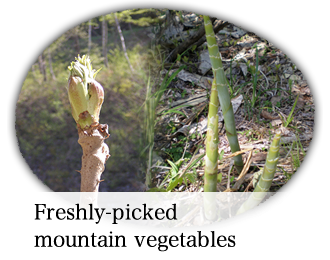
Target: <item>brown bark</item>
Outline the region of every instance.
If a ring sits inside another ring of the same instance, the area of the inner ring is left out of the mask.
[[[48,54],[49,66],[50,72],[52,76],[52,79],[55,80],[56,80],[56,77],[53,70],[52,65],[52,61],[51,54],[50,50],[48,50]]]
[[[134,70],[131,64],[127,53],[124,37],[122,33],[122,32],[119,22],[117,18],[116,13],[114,13],[115,20],[118,32],[120,37],[123,50],[124,54],[129,66],[131,71],[134,72]]]
[[[110,156],[108,147],[104,140],[109,137],[108,130],[108,125],[104,124],[100,125],[95,126],[91,126],[88,130],[78,130],[79,137],[78,142],[81,146],[83,150],[81,174],[81,192],[98,192],[99,185],[101,176],[105,168],[105,163]]]
[[[103,16],[102,27],[102,48],[104,59],[105,68],[106,67],[108,67],[108,63],[107,50],[108,31],[108,27],[107,25],[108,21]]]
[[[46,67],[43,55],[43,52],[42,54],[38,56],[38,60],[40,72],[43,75],[44,79],[42,80],[47,81]]]
[[[79,38],[78,34],[75,34],[74,36],[74,40],[75,44],[74,45],[77,53],[80,54],[80,49]]]
[[[91,50],[92,36],[92,29],[91,20],[89,21],[88,32],[88,53],[89,55]]]

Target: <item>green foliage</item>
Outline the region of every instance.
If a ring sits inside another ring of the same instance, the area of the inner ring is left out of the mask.
[[[184,147],[187,142],[191,139],[183,136],[179,136],[177,142],[173,142],[169,148],[165,148],[164,151],[172,160],[176,161],[183,156],[183,158],[191,158],[192,155],[188,152],[185,152],[183,147]]]
[[[264,103],[264,105],[268,112],[272,112],[273,108],[272,110],[272,104],[270,100],[266,100]]]
[[[296,106],[297,102],[299,98],[299,95],[297,95],[296,99],[290,112],[290,113],[286,119],[280,114],[281,118],[282,118],[283,124],[284,127],[288,127],[289,125],[292,121],[294,117],[293,113]]]
[[[260,72],[259,71],[259,59],[258,50],[257,46],[255,46],[256,52],[256,65],[254,66],[249,66],[249,64],[248,63],[248,68],[250,72],[253,76],[253,82],[252,80],[253,90],[252,97],[250,101],[250,104],[252,108],[254,108],[259,97],[261,93],[257,93],[257,83]]]
[[[187,93],[186,89],[185,88],[181,94],[181,97],[184,98]]]
[[[249,142],[252,141],[254,141],[258,140],[259,136],[257,132],[251,129],[246,129],[248,130],[242,131],[237,132],[243,135],[245,135]]]
[[[43,82],[43,75],[39,72],[38,63],[32,65],[23,84],[17,104],[16,113],[16,130],[21,152],[34,173],[54,191],[79,191],[80,177],[76,171],[81,168],[81,149],[77,141],[77,131],[75,123],[71,115],[71,110],[66,89],[68,77],[67,65],[79,54],[87,53],[88,47],[87,37],[88,23],[84,23],[66,32],[45,50],[44,60],[46,64],[47,81]],[[103,68],[103,62],[101,40],[99,36],[92,36],[92,46],[89,56],[95,68],[102,68],[97,77],[104,88],[105,97],[100,117],[100,123],[109,123],[111,137],[106,140],[110,148],[111,159],[107,161],[106,167],[103,177],[105,181],[102,186],[108,191],[116,190],[116,185],[127,185],[127,180],[123,183],[123,172],[136,172],[139,165],[138,150],[141,144],[141,118],[137,112],[143,101],[144,87],[144,74],[148,61],[148,49],[132,40],[129,30],[127,40],[130,46],[127,51],[135,71],[133,75],[129,69],[124,54],[121,50],[120,46],[116,47],[113,43],[114,41],[109,42],[109,68]],[[50,76],[50,63],[46,55],[49,49],[52,59],[52,67],[57,79],[53,80]],[[75,36],[77,36],[81,53],[77,53],[75,46]],[[92,19],[93,25],[97,25],[98,19]],[[56,181],[53,179],[57,173]],[[129,176],[131,180],[135,176]]]
[[[179,159],[176,163],[171,162],[173,161],[167,160],[168,162],[171,166],[172,167],[169,173],[170,173],[170,180],[167,188],[166,191],[170,191],[174,189],[177,185],[182,183],[183,179],[182,177],[179,177],[179,169],[182,164],[184,160],[183,159]]]
[[[106,77],[102,77],[102,75],[99,75],[99,80],[102,81],[104,86],[111,86],[114,91],[122,94],[126,94],[131,92],[131,90],[138,86],[142,87],[144,83],[143,83],[144,74],[143,70],[147,67],[147,60],[146,56],[143,52],[143,47],[138,44],[131,49],[127,50],[127,53],[130,59],[130,62],[135,69],[141,75],[132,74],[130,70],[129,65],[123,54],[120,47],[113,49],[109,51],[108,59],[109,63],[109,73]],[[140,79],[137,83],[137,75]]]
[[[64,188],[66,186],[65,183],[69,178],[70,180],[70,175],[69,171],[64,171],[53,169],[55,170],[49,170],[48,173],[48,178],[43,182],[48,186],[53,186],[55,190],[57,190],[62,192],[66,192],[69,191]]]
[[[303,160],[306,155],[306,152],[305,152],[301,142],[298,135],[296,135],[296,137],[297,141],[295,141],[289,145],[285,145],[282,147],[285,151],[286,157],[289,156],[289,160],[291,163],[291,170],[290,172],[286,171],[282,166],[281,168],[284,173],[286,177],[287,181],[291,179],[292,176],[297,170],[300,167]]]
[[[219,159],[217,160],[221,161],[223,158],[224,154],[224,150],[221,150],[220,154],[219,152]]]
[[[143,27],[149,26],[159,22],[158,16],[156,15],[160,12],[159,11],[155,9],[150,8],[148,9],[137,9],[125,10],[120,12],[116,12],[117,17],[120,22],[130,23],[138,26]],[[110,25],[115,24],[115,21],[113,13],[105,15],[105,19],[108,20],[108,21]]]
[[[152,187],[152,177],[151,170],[153,154],[154,140],[154,136],[156,120],[156,109],[163,94],[166,90],[168,86],[177,75],[185,66],[181,66],[180,68],[171,75],[169,75],[169,71],[165,76],[160,84],[159,88],[157,90],[153,90],[151,85],[150,78],[148,79],[146,95],[145,101],[143,105],[144,115],[144,146],[140,154],[145,154],[147,151],[148,157],[147,156],[146,176],[146,184],[147,190]],[[175,109],[174,109],[169,111],[165,111],[164,113],[182,113]],[[154,91],[154,93],[151,92]]]
[[[183,58],[183,62],[188,63],[189,61],[189,57],[185,56]]]
[[[181,111],[179,109],[184,107],[188,107],[190,105],[180,105],[175,107],[161,112],[161,115],[172,114],[179,114],[185,116],[185,114]]]
[[[197,178],[197,176],[196,167],[200,166],[199,164],[201,160],[205,155],[206,154],[200,154],[202,155],[195,156],[188,162],[189,159],[180,158],[179,160],[174,163],[172,161],[168,160],[169,165],[170,164],[171,168],[161,184],[159,185],[158,189],[162,189],[165,185],[167,182],[168,184],[166,190],[167,192],[171,191],[179,185],[183,183],[187,186],[188,182],[192,183],[196,182]],[[188,163],[186,164],[183,163]]]
[[[231,184],[234,182],[235,176],[231,176],[230,181]]]

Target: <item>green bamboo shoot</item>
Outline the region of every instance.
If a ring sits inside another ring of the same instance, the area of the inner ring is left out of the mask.
[[[203,16],[204,20],[205,30],[207,42],[213,73],[216,79],[216,83],[220,104],[223,114],[226,132],[227,137],[232,153],[240,151],[240,147],[238,141],[236,130],[234,114],[228,89],[228,84],[224,72],[220,53],[218,49],[218,46],[210,19],[208,16]],[[236,169],[241,172],[243,165],[242,155],[234,156],[234,161]]]
[[[277,163],[279,159],[279,152],[280,144],[281,132],[277,131],[271,145],[267,155],[266,163],[261,176],[254,191],[255,192],[268,192],[271,186],[271,184],[273,180],[276,169]]]
[[[253,208],[259,204],[265,197],[271,186],[275,173],[277,165],[279,158],[279,153],[281,133],[280,131],[277,131],[271,145],[266,158],[266,163],[261,176],[254,191],[248,199],[240,208],[237,212],[237,215],[247,211],[248,210]]]
[[[218,111],[219,105],[218,92],[216,86],[216,80],[214,77],[212,85],[209,105],[208,122],[207,134],[206,143],[205,169],[204,184],[204,192],[216,192],[217,183],[218,161],[218,144],[219,140],[218,133]]]

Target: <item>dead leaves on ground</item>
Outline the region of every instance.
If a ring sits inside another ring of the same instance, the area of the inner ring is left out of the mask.
[[[314,123],[314,101],[308,84],[302,73],[292,61],[280,50],[266,40],[231,24],[217,34],[217,40],[223,61],[223,66],[234,97],[243,96],[236,110],[235,119],[241,149],[248,148],[248,151],[243,151],[246,159],[245,169],[240,176],[235,171],[230,162],[231,158],[229,145],[225,135],[223,122],[219,121],[219,151],[225,151],[224,159],[219,163],[219,170],[222,174],[222,180],[218,186],[220,191],[250,191],[253,187],[251,183],[254,173],[259,171],[264,165],[270,141],[275,129],[283,127],[283,119],[288,117],[292,109],[296,96],[300,95],[293,115],[293,119],[282,138],[281,158],[273,183],[274,191],[285,184],[296,171],[294,153],[301,163],[312,139]],[[205,152],[203,131],[188,131],[195,125],[207,120],[208,102],[210,86],[213,77],[205,46],[201,45],[194,52],[190,52],[174,66],[186,65],[186,69],[180,72],[164,94],[158,112],[165,111],[177,106],[187,104],[179,109],[183,114],[166,114],[158,113],[157,135],[170,137],[165,140],[161,138],[155,142],[155,150],[165,159],[169,157],[163,151],[177,143],[180,135],[187,137],[187,151],[193,151],[199,154]],[[256,50],[254,46],[259,48],[259,72],[257,84],[258,97],[256,106],[252,108],[249,102],[253,91],[253,69],[256,63]],[[180,191],[201,191],[203,186],[203,165],[195,169],[198,175],[199,180],[180,189]],[[238,38],[232,35],[239,29],[240,33]],[[161,179],[165,174],[155,174]],[[179,187],[173,191],[178,191]]]

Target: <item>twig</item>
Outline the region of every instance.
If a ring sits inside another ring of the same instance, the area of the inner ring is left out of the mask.
[[[253,177],[252,180],[250,182],[247,186],[245,190],[243,191],[246,192],[247,192],[252,185],[253,183]]]
[[[201,157],[205,156],[205,153],[201,154],[199,154],[192,157],[192,158],[185,168],[181,173],[179,176],[180,179],[190,167],[196,160],[195,159],[199,160]],[[196,151],[195,154],[197,151],[196,149]]]
[[[125,57],[127,61],[131,71],[134,72],[134,70],[130,62],[126,49],[125,41],[122,33],[121,29],[116,13],[114,13],[114,16],[118,32],[120,36],[121,42]]]
[[[230,165],[228,172],[228,174],[227,179],[228,177],[227,182],[227,190],[230,189],[230,175],[234,162],[232,159]]]
[[[240,154],[242,154],[249,151],[253,150],[253,148],[249,148],[245,150],[238,151],[227,156],[223,158],[220,162],[224,161],[225,160],[236,156]]]
[[[264,73],[260,70],[259,70],[264,77],[265,77],[267,84],[266,90],[267,88],[268,90],[269,84],[268,80]]]
[[[251,161],[252,155],[252,149],[249,154],[246,162],[242,171],[237,180],[232,189],[236,191],[236,189],[237,191],[243,182],[244,180],[244,178],[250,167],[252,160]]]

